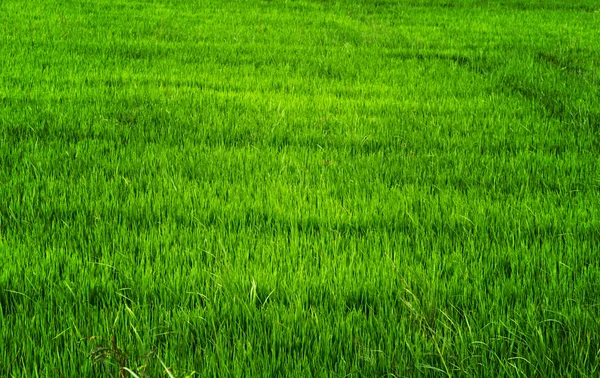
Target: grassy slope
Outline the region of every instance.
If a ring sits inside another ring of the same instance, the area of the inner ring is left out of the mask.
[[[127,366],[135,371],[153,349],[146,373],[156,376],[163,373],[158,356],[181,377],[194,371],[199,376],[520,376],[598,375],[600,271],[597,256],[600,238],[600,87],[600,8],[592,1],[362,1],[350,5],[325,1],[222,2],[156,1],[4,1],[0,2],[0,346],[0,370],[3,376],[97,376],[117,369],[93,364],[87,354],[113,337],[129,356]]]

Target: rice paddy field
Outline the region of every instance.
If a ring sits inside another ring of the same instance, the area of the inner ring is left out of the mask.
[[[1,0],[0,5],[0,377],[599,377],[600,371],[600,3],[595,0],[269,0]]]

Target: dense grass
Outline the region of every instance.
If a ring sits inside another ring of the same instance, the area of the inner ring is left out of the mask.
[[[176,376],[223,377],[598,376],[600,367],[600,13],[598,1],[464,0],[258,1],[2,0],[0,10],[0,375],[12,377],[93,377],[125,374],[167,376],[164,365]]]

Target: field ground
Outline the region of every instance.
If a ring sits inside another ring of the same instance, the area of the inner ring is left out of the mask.
[[[0,375],[10,377],[192,376],[197,377],[592,377],[600,374],[600,4],[594,0],[359,0],[355,1],[5,0],[0,2]]]

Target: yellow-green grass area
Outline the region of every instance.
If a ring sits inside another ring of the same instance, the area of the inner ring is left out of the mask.
[[[600,2],[589,0],[359,0],[353,1],[259,0],[1,0],[0,5],[0,377],[598,377],[600,370]]]

